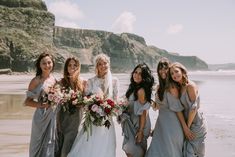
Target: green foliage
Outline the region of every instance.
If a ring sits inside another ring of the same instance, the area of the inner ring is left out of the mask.
[[[0,6],[1,5],[9,7],[21,7],[26,8],[30,7],[34,9],[43,10],[47,10],[46,4],[42,1],[40,0],[1,0],[0,2]]]

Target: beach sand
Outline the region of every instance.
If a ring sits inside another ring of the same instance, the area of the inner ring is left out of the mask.
[[[6,108],[5,102],[0,99],[0,157],[28,157],[28,150],[30,137],[31,125],[31,121],[33,113],[35,109],[28,107],[23,106],[23,99],[15,99],[16,103],[19,103],[20,108],[13,109],[13,111],[9,111],[12,107]],[[235,157],[235,127],[234,122],[232,123],[221,118],[209,114],[205,114],[206,120],[207,118],[208,132],[206,142],[206,157]],[[24,94],[28,84],[33,75],[18,75],[14,76],[10,75],[0,75],[0,94],[12,94],[10,95],[19,94]],[[121,126],[115,123],[116,134],[117,138],[117,157],[124,157],[125,155],[121,148],[122,144]],[[154,127],[157,116],[157,112],[151,110],[150,113],[152,123],[152,127]],[[149,137],[149,144],[151,140]],[[7,103],[12,103],[11,101]]]

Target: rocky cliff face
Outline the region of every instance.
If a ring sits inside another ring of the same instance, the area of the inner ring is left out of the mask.
[[[160,58],[165,57],[169,58],[171,61],[175,61],[183,63],[186,67],[192,70],[202,69],[206,69],[208,68],[206,63],[198,58],[194,56],[178,56],[180,55],[170,53],[166,51],[153,46],[146,45],[144,38],[133,34],[125,33],[119,34],[115,34],[111,32],[99,31],[89,30],[73,29],[69,28],[55,27],[54,30],[54,42],[55,46],[64,52],[69,52],[82,58],[82,64],[87,65],[92,64],[93,57],[97,54],[102,52],[107,54],[111,57],[112,69],[119,72],[132,70],[138,63],[146,62],[152,68],[156,68],[158,62]]]
[[[9,68],[15,71],[30,71],[37,55],[46,50],[54,52],[56,48],[53,43],[53,30],[55,18],[54,15],[48,12],[45,5],[42,1],[34,0],[2,0],[0,3],[0,57],[1,61],[4,60],[0,64],[0,68]]]
[[[102,52],[108,54],[111,58],[111,62],[112,70],[118,72],[130,71],[139,63],[146,62],[152,68],[156,68],[157,62],[163,56],[168,58],[173,61],[178,61],[184,64],[188,69],[207,69],[208,67],[205,62],[194,56],[179,56],[153,46],[146,45],[144,38],[136,35],[127,33],[119,34],[115,34],[111,32],[65,28],[54,26],[55,16],[48,12],[45,4],[40,0],[0,0],[0,7],[0,69],[9,68],[13,71],[30,71],[33,67],[34,61],[38,55],[46,49],[54,53],[56,57],[57,69],[61,69],[64,61],[68,56],[73,55],[77,56],[81,60],[82,66],[82,71],[88,71],[90,66],[93,64],[93,57],[97,54]]]

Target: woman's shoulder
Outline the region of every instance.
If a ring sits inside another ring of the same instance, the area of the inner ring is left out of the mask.
[[[35,76],[30,82],[28,88],[29,92],[30,91],[36,88],[41,82],[40,77],[39,76]]]
[[[191,81],[189,81],[189,82],[186,86],[186,92],[187,92],[189,97],[191,101],[193,101],[197,98],[198,94],[198,88],[195,82]]]
[[[119,82],[119,79],[116,77],[112,77],[112,82],[115,84]]]
[[[190,80],[186,86],[187,91],[188,90],[197,89],[197,86],[195,82]]]
[[[90,82],[94,82],[98,80],[98,77],[97,76],[93,76],[93,77],[87,79],[87,82],[92,83]]]

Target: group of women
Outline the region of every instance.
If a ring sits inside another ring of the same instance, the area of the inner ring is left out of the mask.
[[[157,70],[159,83],[156,90],[155,101],[151,99],[154,82],[154,78],[150,69],[145,63],[137,65],[131,73],[130,83],[125,95],[128,101],[128,110],[120,115],[118,119],[121,124],[123,135],[123,143],[122,147],[127,157],[201,157],[205,156],[205,143],[206,131],[205,122],[202,113],[199,109],[200,103],[198,88],[194,82],[188,79],[186,68],[181,63],[176,63],[170,64],[168,60],[164,58],[159,62]],[[106,55],[101,53],[95,57],[95,76],[86,81],[80,78],[80,64],[77,58],[71,57],[66,60],[64,67],[63,78],[57,81],[53,76],[52,71],[55,65],[52,54],[47,53],[42,53],[36,61],[36,75],[31,81],[29,85],[25,102],[26,106],[36,107],[36,110],[33,117],[29,153],[29,157],[116,157],[116,137],[114,124],[112,120],[110,128],[92,125],[92,134],[88,139],[83,129],[78,129],[81,123],[83,115],[83,107],[75,108],[72,114],[68,111],[64,111],[58,106],[55,110],[48,104],[43,102],[43,95],[48,92],[49,88],[55,84],[58,83],[65,88],[70,88],[76,91],[82,92],[84,96],[92,94],[100,94],[115,101],[119,100],[118,89],[118,79],[112,76],[110,69],[110,58]],[[155,128],[152,132],[148,111],[151,106],[155,109],[159,109],[159,113]],[[151,144],[147,148],[147,140],[149,136],[152,136]]]

